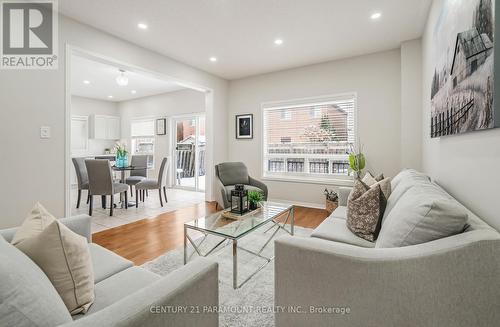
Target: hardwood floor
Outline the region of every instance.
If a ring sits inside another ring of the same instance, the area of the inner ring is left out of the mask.
[[[215,212],[215,202],[211,203],[206,202],[159,215],[155,218],[145,219],[103,231],[93,234],[93,242],[98,244],[132,261],[136,265],[140,265],[153,259],[183,244],[183,224],[194,219],[205,216],[207,214]],[[301,207],[295,207],[295,225],[308,228],[315,228],[329,215],[325,210]]]

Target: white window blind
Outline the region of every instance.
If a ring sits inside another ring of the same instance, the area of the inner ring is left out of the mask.
[[[281,179],[320,180],[340,178],[349,178],[348,163],[348,153],[356,141],[355,119],[356,107],[356,99],[355,94],[336,96],[302,100],[281,102],[263,105],[263,167],[264,177]],[[285,111],[287,120],[282,119]]]
[[[133,137],[146,136],[154,136],[155,128],[154,120],[139,120],[137,121],[132,121],[131,126],[131,136]]]

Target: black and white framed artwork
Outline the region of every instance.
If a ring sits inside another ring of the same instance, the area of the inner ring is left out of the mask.
[[[444,0],[443,8],[435,25],[432,51],[434,68],[431,86],[431,138],[489,129],[497,127],[495,120],[497,120],[494,104],[494,59],[495,25],[495,0]]]
[[[253,114],[246,114],[242,115],[236,115],[236,138],[239,139],[253,139]]]
[[[166,119],[164,118],[160,119],[157,119],[156,122],[156,135],[166,135]]]

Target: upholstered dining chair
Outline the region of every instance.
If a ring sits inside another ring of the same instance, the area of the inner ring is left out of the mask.
[[[118,194],[124,193],[125,209],[128,209],[128,199],[127,195],[128,185],[123,183],[117,183],[113,181],[113,174],[111,169],[110,160],[95,159],[93,160],[85,160],[85,164],[87,169],[89,181],[90,202],[89,205],[89,215],[92,216],[93,204],[93,197],[96,195],[101,195],[102,199],[102,207],[105,208],[106,202],[106,196],[110,195],[110,216],[113,216],[114,202],[114,194],[120,193]]]
[[[162,188],[164,193],[165,202],[168,202],[166,192],[166,187],[164,183],[164,178],[163,178],[165,171],[168,171],[168,159],[163,157],[159,171],[157,179],[146,179],[140,182],[135,185],[136,201],[136,209],[138,206],[139,192],[144,191],[158,189],[159,193],[159,197],[161,206],[163,207],[162,194]],[[144,200],[144,195],[143,198]]]
[[[225,163],[221,163],[215,166],[216,181],[218,189],[216,193],[217,201],[217,206],[222,206],[224,209],[230,207],[230,195],[236,184],[242,184],[250,191],[261,191],[265,200],[267,200],[268,194],[268,189],[266,185],[260,181],[249,176],[247,166],[241,162],[227,162]]]
[[[136,185],[138,183],[146,179],[147,175],[148,155],[133,155],[131,161],[131,166],[138,167],[146,167],[146,168],[138,170],[131,170],[130,175],[127,179],[126,177],[125,183],[130,186],[130,193],[132,197],[133,195],[133,191],[132,187]]]
[[[76,208],[78,209],[80,206],[81,197],[82,193],[82,190],[87,190],[88,195],[87,196],[87,205],[89,202],[90,196],[89,187],[89,183],[87,171],[85,164],[85,158],[81,157],[76,157],[71,159],[75,168],[77,180],[78,192]]]

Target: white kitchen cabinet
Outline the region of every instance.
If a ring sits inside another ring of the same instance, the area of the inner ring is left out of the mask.
[[[120,121],[120,117],[113,116],[99,115],[92,115],[91,134],[91,138],[95,139],[112,140],[117,140],[121,138],[120,127],[121,123]]]

